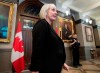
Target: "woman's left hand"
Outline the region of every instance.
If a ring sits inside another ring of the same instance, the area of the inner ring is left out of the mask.
[[[64,62],[63,69],[64,69],[68,71],[69,71],[69,66],[65,63]]]

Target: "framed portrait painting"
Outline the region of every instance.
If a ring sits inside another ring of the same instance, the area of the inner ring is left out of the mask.
[[[0,42],[10,42],[11,30],[12,21],[13,9],[13,4],[11,4],[0,2]]]
[[[85,30],[86,38],[87,42],[92,42],[93,40],[93,35],[92,28],[87,26],[85,26]]]
[[[73,21],[62,17],[58,17],[58,21],[60,26],[60,35],[61,39],[65,42],[69,42],[70,35],[71,36],[74,32],[74,30]]]

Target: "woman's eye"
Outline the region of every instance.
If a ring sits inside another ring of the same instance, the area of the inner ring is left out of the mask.
[[[54,11],[55,11],[55,9],[51,9]]]

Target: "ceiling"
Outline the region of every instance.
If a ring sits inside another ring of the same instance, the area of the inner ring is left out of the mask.
[[[52,2],[50,3],[56,2],[56,4],[59,8],[59,5],[61,9],[61,7],[65,9],[65,8],[69,7],[71,9],[77,11],[75,12],[79,12],[79,14],[83,16],[83,17],[88,16],[93,19],[96,20],[97,23],[100,24],[100,0],[39,0],[47,3],[48,3]]]
[[[62,4],[60,5],[62,8],[66,8],[69,7],[69,8],[74,10],[78,12],[84,17],[84,16],[88,16],[93,19],[96,20],[97,23],[100,24],[100,0],[55,0],[59,2],[58,3]]]
[[[79,16],[85,18],[83,17],[87,17],[87,16],[91,18],[97,22],[96,24],[98,24],[96,25],[100,24],[100,0],[38,0],[41,1],[43,3],[53,3],[57,5],[58,11],[60,8],[62,12],[66,12],[65,11],[64,9],[69,8],[79,13]],[[21,1],[25,1],[23,0],[18,0]],[[76,18],[77,20],[77,17]]]

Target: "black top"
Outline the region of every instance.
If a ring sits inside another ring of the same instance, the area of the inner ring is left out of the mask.
[[[77,48],[80,46],[80,42],[78,42],[77,38],[70,38],[72,44],[73,43],[75,39],[77,41],[73,44],[70,46]]]
[[[52,70],[54,66],[55,70],[57,65],[58,68],[58,66],[62,66],[65,61],[66,55],[65,56],[65,51],[64,44],[60,37],[58,36],[54,30],[50,25],[45,19],[42,19],[38,21],[35,25],[33,29],[33,35],[32,33],[33,37],[33,47],[32,51],[31,64],[29,68],[31,71],[37,71],[50,69],[49,70],[51,69]]]

